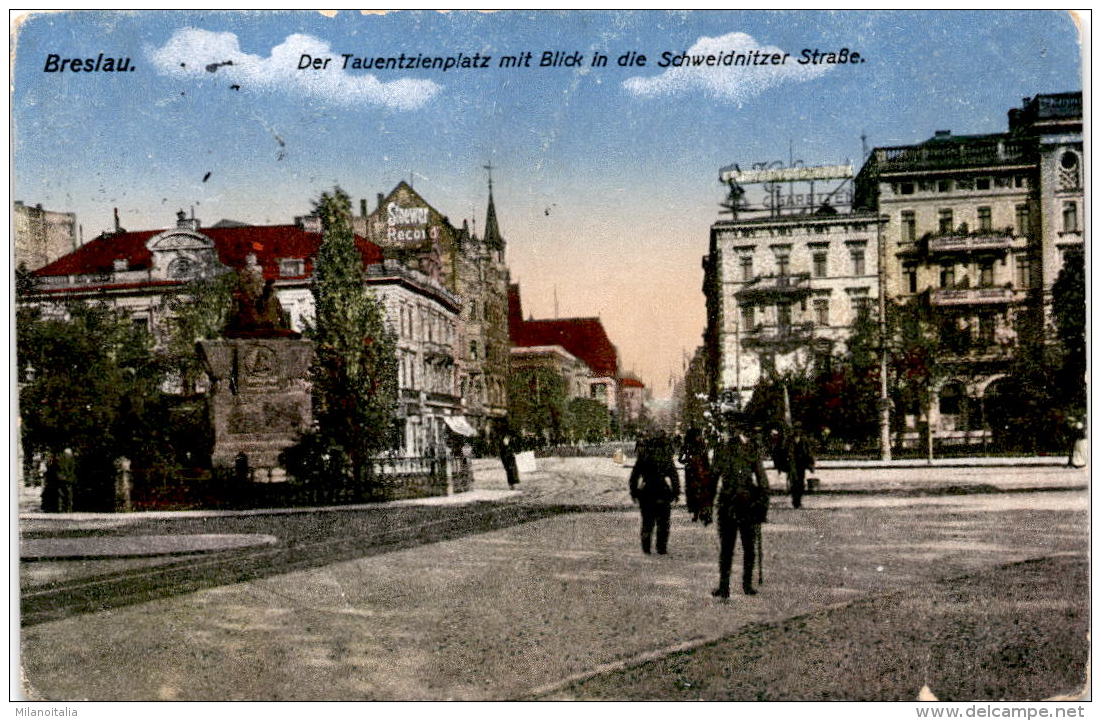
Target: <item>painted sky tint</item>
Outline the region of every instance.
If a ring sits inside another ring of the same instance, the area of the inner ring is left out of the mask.
[[[920,142],[938,129],[975,133],[1004,131],[1006,111],[1029,95],[1082,89],[1077,32],[1069,15],[1053,12],[868,13],[718,12],[395,13],[381,17],[345,11],[330,20],[316,13],[85,12],[33,16],[16,35],[14,198],[77,214],[86,241],[110,226],[113,206],[128,230],[168,226],[177,209],[192,207],[205,224],[224,218],[256,223],[283,223],[308,210],[311,198],[335,184],[370,202],[404,178],[456,224],[472,216],[479,230],[484,219],[486,161],[493,161],[497,211],[515,281],[521,282],[526,314],[552,317],[556,286],[560,315],[599,315],[618,346],[624,370],[636,370],[660,398],[700,339],[705,320],[700,263],[723,193],[717,169],[728,164],[787,158],[789,145],[807,164],[860,163],[862,130],[871,146]],[[858,50],[868,61],[858,66],[680,70],[655,67],[662,52],[771,48],[797,56],[803,48],[838,49]],[[342,71],[340,53],[371,57],[405,55],[492,55],[491,70]],[[534,66],[545,50],[608,54],[609,67],[495,69],[497,57],[532,51]],[[47,55],[94,57],[131,56],[138,70],[124,74],[42,73]],[[301,53],[334,56],[329,71],[296,71]],[[633,49],[648,55],[648,67],[617,68],[616,57]],[[206,65],[234,60],[210,73]]]

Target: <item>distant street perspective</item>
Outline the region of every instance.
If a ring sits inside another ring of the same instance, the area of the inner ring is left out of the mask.
[[[638,513],[628,504],[627,468],[606,458],[547,458],[511,492],[501,464],[477,463],[471,500],[461,505],[394,505],[289,513],[205,515],[174,513],[58,517],[30,512],[23,517],[23,670],[31,699],[481,699],[915,700],[924,685],[941,699],[1042,699],[1082,689],[1088,657],[1088,498],[1086,473],[1053,466],[821,469],[821,486],[796,512],[787,496],[773,495],[768,524],[763,524],[763,578],[758,595],[713,599],[718,549],[716,527],[692,523],[684,506],[673,508],[668,554],[647,556],[638,549]],[[188,540],[213,535],[261,539],[254,547],[188,551]],[[130,539],[153,536],[172,539],[158,554],[132,545]],[[105,544],[95,557],[83,557],[67,543],[77,539]]]

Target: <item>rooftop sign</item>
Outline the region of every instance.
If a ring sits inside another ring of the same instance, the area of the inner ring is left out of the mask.
[[[793,182],[838,179],[847,179],[853,177],[853,165],[834,165],[826,166],[792,167],[740,171],[736,168],[725,168],[720,171],[720,181],[724,183],[732,181],[739,184],[755,184],[777,182]]]

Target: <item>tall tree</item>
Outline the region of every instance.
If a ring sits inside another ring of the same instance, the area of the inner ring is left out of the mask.
[[[349,461],[351,474],[357,488],[363,488],[365,478],[370,472],[370,458],[390,446],[398,392],[396,338],[386,324],[384,308],[367,286],[362,254],[356,244],[351,224],[351,198],[337,186],[332,192],[323,193],[313,207],[323,227],[323,239],[314,262],[314,281],[311,289],[315,307],[315,316],[306,333],[315,343],[315,359],[311,370],[316,418],[320,434],[343,451]]]
[[[574,438],[593,443],[600,442],[606,440],[611,430],[611,414],[608,408],[598,400],[589,398],[574,398],[569,402],[568,407],[572,434]]]
[[[508,381],[509,417],[514,431],[537,436],[549,442],[556,442],[563,439],[570,425],[570,417],[566,382],[562,375],[549,368],[513,369]]]

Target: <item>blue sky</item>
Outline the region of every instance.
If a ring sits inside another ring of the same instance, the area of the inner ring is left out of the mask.
[[[859,163],[862,131],[871,146],[918,142],[939,128],[961,133],[1002,132],[1007,110],[1035,93],[1082,89],[1077,34],[1070,16],[1053,12],[866,13],[758,12],[603,12],[397,13],[381,16],[342,10],[334,19],[312,12],[91,12],[35,15],[16,34],[14,198],[77,214],[87,240],[110,226],[114,206],[128,229],[165,227],[179,208],[193,206],[204,223],[230,218],[257,223],[283,223],[308,210],[310,199],[338,182],[354,197],[372,199],[404,178],[456,223],[466,216],[484,222],[486,160],[495,165],[495,196],[515,281],[521,282],[526,311],[550,317],[556,287],[560,315],[600,315],[621,353],[622,366],[638,371],[659,397],[667,394],[667,379],[700,341],[704,318],[700,263],[723,192],[716,179],[719,166],[787,158],[789,143],[807,164]],[[804,48],[857,50],[867,59],[863,64],[831,67],[734,68],[717,71],[667,71],[654,66],[663,51],[761,47],[797,54]],[[490,70],[340,71],[341,53],[375,57],[401,54],[490,54]],[[608,53],[612,63],[604,68],[495,69],[499,55],[556,50]],[[94,57],[101,52],[110,57],[130,56],[138,69],[130,73],[43,73],[46,56]],[[299,71],[290,66],[306,51],[336,57],[328,71]],[[648,67],[617,68],[615,58],[632,49],[648,55]],[[201,66],[228,57],[238,61],[211,73]]]

